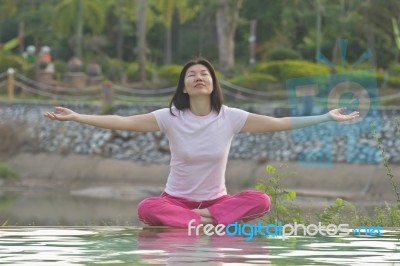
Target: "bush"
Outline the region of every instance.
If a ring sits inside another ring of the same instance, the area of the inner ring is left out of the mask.
[[[126,63],[118,59],[112,59],[108,61],[107,64],[103,65],[104,69],[104,72],[107,78],[108,79],[115,82],[121,82],[123,76],[125,71],[126,65]]]
[[[58,60],[56,60],[52,63],[54,64],[55,72],[55,78],[58,80],[63,80],[63,79],[65,75],[67,71],[68,73],[68,66],[66,62]]]
[[[302,57],[300,53],[294,50],[287,48],[281,48],[279,49],[273,50],[269,56],[268,55],[268,60],[272,61],[287,60],[298,60],[302,59]]]
[[[255,73],[249,73],[251,74],[246,74],[229,80],[230,83],[243,87],[251,89],[260,90],[268,90],[269,84],[277,82],[277,79],[271,75],[267,74]]]
[[[284,60],[282,61],[276,61],[264,63],[261,63],[256,66],[256,72],[272,75],[280,81],[286,81],[287,79],[303,77],[310,77],[330,74],[329,66],[317,64],[311,62],[300,60]]]
[[[390,76],[399,76],[400,74],[400,64],[396,63],[397,64],[390,64],[389,68],[388,66],[388,71]]]
[[[129,80],[130,81],[137,81],[139,80],[138,73],[139,67],[138,63],[135,62],[127,64],[126,73]],[[148,63],[145,66],[145,70],[146,80],[151,80],[153,77],[155,70],[155,68],[152,64]]]
[[[178,83],[179,78],[182,68],[182,66],[180,65],[165,65],[160,68],[158,73],[160,78],[166,83],[166,86],[176,86]]]
[[[22,57],[13,55],[0,54],[0,73],[7,72],[8,68],[12,68],[24,74],[26,74],[32,66],[32,64],[31,64],[26,61]]]
[[[17,175],[10,167],[5,164],[0,162],[0,179],[17,179]]]

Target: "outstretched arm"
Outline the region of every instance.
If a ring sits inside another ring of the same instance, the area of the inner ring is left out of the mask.
[[[154,115],[151,113],[129,116],[126,117],[114,115],[90,115],[80,114],[73,111],[67,108],[61,107],[56,107],[55,112],[48,112],[44,113],[44,116],[52,120],[65,121],[73,121],[102,128],[114,130],[125,130],[142,132],[159,131],[159,127]]]
[[[290,117],[278,118],[250,113],[241,131],[242,132],[263,132],[284,131],[306,127],[329,121],[336,121],[340,122],[349,121],[355,119],[359,116],[359,112],[353,112],[347,115],[342,114],[343,109],[334,109],[327,113],[322,115],[311,116],[297,117]]]

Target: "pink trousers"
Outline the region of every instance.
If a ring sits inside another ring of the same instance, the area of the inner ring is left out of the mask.
[[[196,225],[200,223],[200,215],[191,210],[196,209],[200,209],[207,208],[213,217],[215,224],[229,224],[239,220],[248,221],[261,217],[269,211],[271,203],[269,197],[263,192],[250,190],[246,190],[234,195],[225,195],[214,200],[198,202],[190,201],[182,198],[174,197],[165,192],[158,197],[153,197],[147,198],[140,202],[137,208],[138,216],[141,221],[149,225],[163,225],[175,227],[187,227],[189,222],[194,219],[196,221],[191,225]]]

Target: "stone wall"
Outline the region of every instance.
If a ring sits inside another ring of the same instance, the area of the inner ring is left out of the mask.
[[[47,104],[0,103],[0,121],[15,127],[21,127],[16,130],[19,134],[29,135],[32,141],[23,145],[34,145],[33,149],[38,149],[49,153],[97,155],[113,158],[167,164],[170,160],[168,141],[161,132],[143,133],[105,130],[72,122],[56,122],[46,119],[41,115],[46,111],[52,111],[54,106]],[[321,127],[311,127],[304,130],[292,132],[258,133],[240,133],[233,139],[229,158],[238,159],[251,159],[283,161],[313,161],[326,160],[335,162],[380,163],[381,157],[372,134],[355,128],[348,132],[342,132],[336,122],[330,122]],[[400,137],[396,137],[396,133],[394,129],[394,117],[400,118],[400,110],[388,109],[380,113],[380,126],[378,130],[390,162],[400,163]],[[161,106],[148,106],[120,105],[115,108],[115,113],[121,115],[129,115],[148,112],[161,108]],[[67,106],[78,112],[89,114],[98,114],[101,110],[100,106],[76,104],[72,106]],[[256,106],[240,106],[240,108],[261,114],[274,115],[274,109],[263,106]],[[321,137],[326,139],[321,142]]]

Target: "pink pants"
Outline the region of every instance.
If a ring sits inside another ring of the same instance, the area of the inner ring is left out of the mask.
[[[164,192],[158,197],[147,198],[140,202],[137,208],[138,216],[141,221],[150,225],[163,225],[175,227],[187,227],[189,222],[194,219],[196,221],[191,225],[196,225],[200,223],[200,215],[191,210],[207,208],[213,217],[215,224],[229,224],[239,220],[248,221],[261,217],[270,210],[270,198],[263,192],[250,190],[246,190],[234,195],[225,195],[214,200],[198,202],[190,201],[182,198],[174,197]]]

